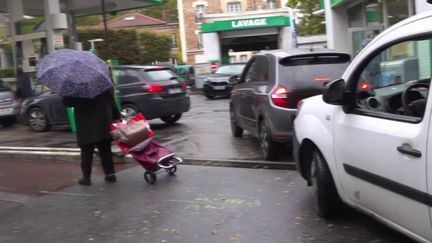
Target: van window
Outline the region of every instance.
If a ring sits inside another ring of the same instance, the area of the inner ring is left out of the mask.
[[[432,45],[431,39],[417,39],[396,43],[377,54],[368,63],[356,76],[351,83],[353,88],[355,83],[356,105],[355,113],[371,116],[376,116],[381,118],[412,122],[420,122],[425,112],[430,85],[432,64],[428,54],[431,53]],[[395,60],[395,53],[399,57]]]

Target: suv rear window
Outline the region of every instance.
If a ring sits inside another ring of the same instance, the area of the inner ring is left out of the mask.
[[[172,79],[177,79],[177,77],[171,70],[167,69],[150,69],[145,71],[145,73],[154,81],[164,81]]]
[[[0,91],[3,91],[10,90],[6,83],[2,80],[0,78]]]
[[[287,85],[288,88],[295,89],[309,89],[322,90],[325,83],[341,77],[346,68],[349,64],[350,60],[350,56],[347,54],[340,53],[342,54],[310,54],[284,58],[279,61],[280,65],[280,82]]]

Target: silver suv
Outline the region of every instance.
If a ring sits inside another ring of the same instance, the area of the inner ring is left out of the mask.
[[[0,124],[4,127],[5,127],[13,125],[16,121],[17,117],[19,113],[19,104],[16,99],[14,93],[10,87],[1,79],[0,80]]]

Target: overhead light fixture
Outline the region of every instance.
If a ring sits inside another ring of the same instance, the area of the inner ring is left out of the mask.
[[[127,16],[123,19],[126,21],[128,21],[135,20],[135,16]]]

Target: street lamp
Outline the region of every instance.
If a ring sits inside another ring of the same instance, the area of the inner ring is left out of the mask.
[[[101,38],[96,38],[98,39],[92,39],[87,41],[90,42],[91,46],[91,49],[89,50],[94,51],[95,49],[95,44],[93,43],[98,42],[102,42],[105,40]]]

